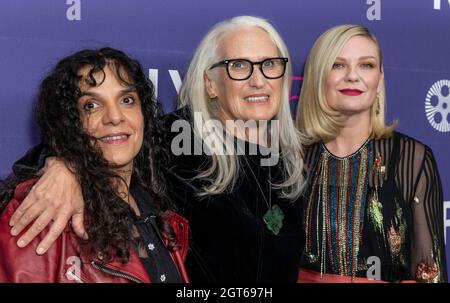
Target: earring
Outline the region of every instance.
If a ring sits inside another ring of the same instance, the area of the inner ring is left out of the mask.
[[[380,96],[381,95],[377,94],[376,99],[376,115],[379,115],[380,113]]]

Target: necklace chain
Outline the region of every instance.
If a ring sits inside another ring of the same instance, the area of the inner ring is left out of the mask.
[[[246,163],[249,168],[254,179],[262,195],[262,197],[265,202],[267,206],[267,210],[262,219],[266,226],[269,231],[274,235],[278,235],[283,225],[284,215],[283,211],[280,206],[276,204],[272,205],[272,199],[271,172],[271,168],[269,165],[269,177],[267,181],[269,186],[269,192],[268,190],[269,198],[268,202],[256,176],[248,162],[245,158]]]
[[[359,150],[348,157],[342,158],[335,157],[324,147],[317,162],[318,167],[312,185],[306,216],[306,250],[308,254],[313,253],[311,245],[313,233],[315,228],[315,241],[320,264],[321,273],[327,272],[327,264],[335,274],[356,276],[358,256],[361,241],[364,211],[367,192],[369,171],[373,156],[372,146],[366,141]]]
[[[269,177],[267,182],[269,183],[269,200],[268,202],[266,198],[264,192],[261,187],[258,179],[253,171],[252,167],[251,166],[248,162],[248,161],[245,157],[246,156],[243,157],[246,163],[246,164],[250,171],[262,195],[262,197],[268,208],[269,210],[272,206],[272,203],[271,198],[272,194],[271,193],[271,168],[270,166],[268,167],[269,171]]]

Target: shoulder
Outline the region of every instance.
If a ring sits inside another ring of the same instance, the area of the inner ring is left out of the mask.
[[[308,145],[304,146],[304,156],[305,170],[308,171],[314,166],[316,159],[318,155],[322,150],[322,144],[321,142],[317,142],[310,145]]]
[[[432,151],[430,147],[419,140],[408,135],[395,131],[390,137],[382,139],[376,140],[378,142],[377,146],[383,154],[383,150],[388,151],[393,151],[396,155],[393,154],[393,157],[399,159],[395,162],[404,166],[411,167],[415,169],[420,169],[422,166],[422,164],[431,160],[433,163],[434,156]]]
[[[16,186],[15,191],[13,197],[6,206],[0,217],[1,218],[0,223],[1,227],[0,236],[4,232],[4,228],[8,228],[8,235],[9,233],[9,221],[12,216],[17,209],[30,192],[32,188],[37,182],[40,179],[36,178],[33,178],[20,183]],[[45,229],[47,232],[42,232],[37,236],[35,237],[34,242],[39,243],[47,233],[50,227],[48,225]],[[63,232],[70,232],[72,227],[68,224]]]
[[[397,137],[400,143],[401,152],[403,155],[408,154],[416,159],[418,158],[416,157],[423,158],[427,156],[431,156],[432,158],[432,151],[430,147],[424,143],[417,139],[405,134],[396,131],[392,135]]]
[[[431,151],[431,148],[419,140],[415,138],[400,132],[394,131],[389,137],[385,138],[377,139],[378,143],[383,144],[387,146],[393,147],[397,141],[399,144],[401,154],[409,150],[423,155],[427,151]]]
[[[320,148],[322,143],[323,142],[317,142],[309,145],[305,145],[303,146],[304,150],[305,156],[316,153]]]
[[[30,179],[25,181],[18,184],[15,188],[14,193],[12,199],[6,206],[2,214],[3,219],[6,215],[8,218],[8,220],[26,197],[31,190],[33,186],[37,181],[39,179]]]
[[[60,256],[62,242],[65,243],[64,252],[75,251],[73,248],[77,242],[76,238],[72,236],[63,240],[61,236],[57,239],[57,243],[54,243],[46,254],[38,256],[35,251],[38,245],[50,231],[48,226],[40,233],[24,248],[20,248],[15,244],[23,232],[17,236],[11,236],[10,231],[9,220],[30,191],[32,186],[37,182],[37,179],[31,179],[17,185],[14,195],[0,216],[0,249],[1,253],[0,264],[0,282],[54,282],[65,281],[63,271],[59,269],[60,263],[54,261]]]
[[[393,136],[397,136],[399,139],[401,143],[405,143],[425,149],[425,148],[429,148],[429,147],[419,140],[403,133],[396,131],[394,133],[393,131]]]

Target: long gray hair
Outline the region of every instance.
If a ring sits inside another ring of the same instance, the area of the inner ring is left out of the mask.
[[[265,31],[277,47],[280,56],[290,58],[286,45],[274,27],[266,20],[258,17],[248,16],[240,16],[218,23],[207,33],[197,48],[186,75],[179,96],[179,107],[188,106],[193,118],[195,113],[200,114],[203,121],[201,123],[215,118],[209,97],[206,90],[204,77],[211,65],[224,58],[219,58],[218,52],[223,36],[227,33],[240,28],[251,27],[256,27]],[[302,135],[295,127],[291,115],[289,105],[289,92],[292,76],[292,68],[289,60],[286,67],[286,71],[282,83],[280,109],[274,119],[279,121],[279,146],[281,151],[279,160],[283,163],[283,178],[281,182],[272,184],[272,188],[281,190],[281,197],[293,200],[297,199],[301,193],[304,183],[302,172],[303,168]],[[206,195],[223,193],[225,191],[232,191],[239,174],[239,161],[235,154],[229,155],[223,155],[211,154],[212,161],[210,166],[198,175],[199,178],[209,179],[210,183],[204,187],[202,194]],[[206,134],[197,121],[194,121],[194,129],[208,148],[214,149],[213,146],[208,145],[210,141],[221,142],[228,151],[231,147],[221,132],[210,133]],[[214,135],[214,140],[204,140],[206,135],[210,138]]]

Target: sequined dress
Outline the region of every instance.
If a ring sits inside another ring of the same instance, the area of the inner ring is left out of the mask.
[[[387,139],[373,140],[369,139],[353,154],[343,158],[337,157],[327,150],[324,144],[318,143],[308,148],[305,159],[308,173],[308,184],[305,192],[304,225],[306,236],[305,250],[302,258],[301,267],[323,273],[357,277],[365,277],[392,282],[407,280],[415,280],[423,282],[447,282],[443,228],[443,195],[439,174],[431,149],[411,137],[395,132]]]

